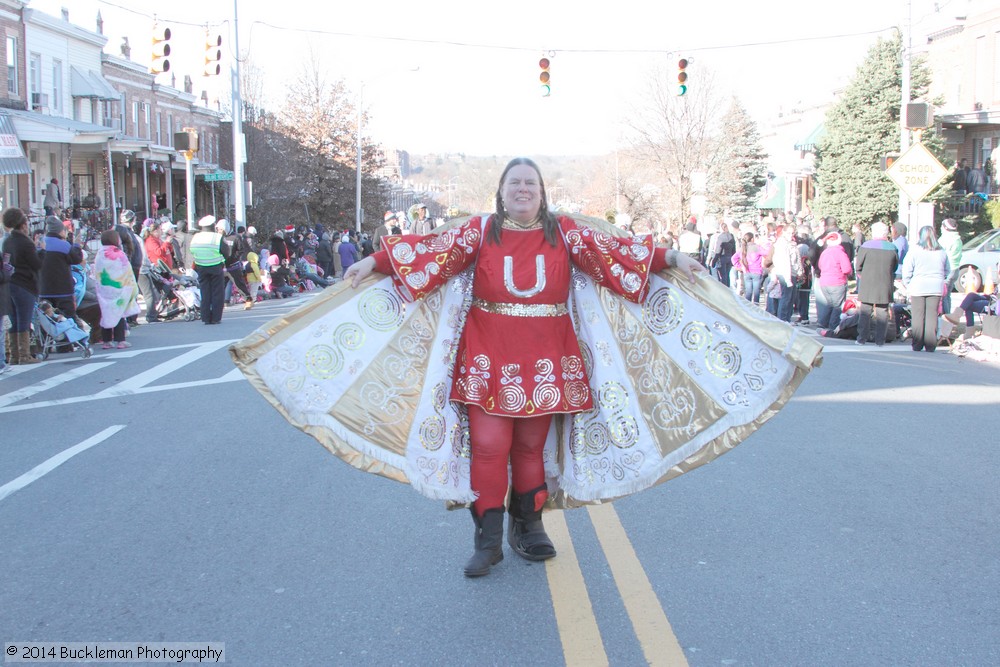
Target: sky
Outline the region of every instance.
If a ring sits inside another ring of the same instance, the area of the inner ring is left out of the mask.
[[[173,72],[193,74],[196,92],[207,88],[210,98],[229,96],[226,70],[233,62],[237,14],[239,49],[265,74],[267,106],[278,109],[288,87],[310,62],[316,62],[329,81],[342,80],[360,99],[369,119],[363,131],[379,143],[414,153],[446,152],[473,155],[597,155],[610,153],[623,144],[623,119],[648,94],[651,76],[674,77],[678,57],[688,58],[691,89],[699,85],[699,74],[711,70],[720,93],[737,96],[759,124],[783,110],[828,102],[836,89],[848,83],[876,38],[892,36],[892,27],[906,24],[908,11],[915,36],[962,12],[970,0],[846,0],[835,3],[805,3],[798,0],[769,0],[761,4],[726,0],[690,3],[623,0],[596,4],[576,0],[474,3],[467,0],[320,2],[309,0],[223,0],[30,0],[28,7],[58,16],[67,6],[71,22],[92,30],[99,9],[109,41],[104,51],[118,55],[122,36],[128,34],[134,61],[148,63],[153,22],[172,28]],[[204,79],[201,75],[206,30],[223,36],[223,76]],[[538,60],[547,54],[551,62],[551,96],[540,95]]]

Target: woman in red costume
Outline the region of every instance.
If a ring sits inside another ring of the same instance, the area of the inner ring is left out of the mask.
[[[589,381],[568,307],[572,263],[606,287],[633,302],[640,302],[647,292],[649,274],[676,265],[693,281],[693,272],[705,270],[696,261],[675,251],[652,247],[651,241],[629,241],[609,246],[604,257],[572,239],[589,233],[569,218],[554,216],[548,209],[544,184],[538,167],[528,158],[515,158],[503,170],[496,196],[496,215],[468,220],[469,230],[483,235],[477,245],[449,255],[442,270],[452,274],[474,263],[473,300],[460,338],[449,399],[467,405],[471,443],[471,486],[477,497],[472,507],[475,526],[475,551],[465,568],[466,577],[485,576],[502,557],[504,503],[508,493],[508,463],[513,487],[510,491],[508,543],[524,559],[539,561],[555,556],[555,548],[542,527],[541,512],[548,494],[542,453],[553,415],[583,412],[594,407]],[[353,265],[344,277],[355,288],[373,271],[396,276],[420,297],[427,285],[406,276],[436,274],[433,261],[419,265],[411,252],[393,252],[394,242],[407,237],[387,237],[387,248]]]

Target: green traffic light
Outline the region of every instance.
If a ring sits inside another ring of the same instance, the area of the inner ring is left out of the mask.
[[[687,90],[687,86],[682,84],[678,86],[677,94],[678,96],[682,96],[686,94]]]
[[[547,84],[543,84],[541,87],[542,95],[543,97],[547,97],[550,96],[551,90],[550,86]]]

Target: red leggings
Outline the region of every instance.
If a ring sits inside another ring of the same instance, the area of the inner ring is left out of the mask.
[[[478,406],[469,404],[468,411],[472,446],[471,469],[471,488],[480,495],[474,504],[477,515],[481,517],[487,509],[503,507],[508,488],[508,459],[511,467],[515,493],[524,493],[545,485],[544,464],[542,454],[552,415],[524,418],[516,418],[491,415]],[[536,511],[544,502],[548,493],[538,493],[535,500]]]

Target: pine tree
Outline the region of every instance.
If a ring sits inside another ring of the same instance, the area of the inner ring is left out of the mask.
[[[756,203],[761,190],[766,183],[767,161],[757,126],[738,99],[733,98],[729,109],[721,121],[722,139],[717,160],[710,173],[709,198],[716,213],[728,212],[737,222],[756,221],[757,213]]]
[[[867,229],[876,220],[896,221],[898,215],[899,188],[881,171],[881,159],[884,154],[899,150],[902,52],[899,34],[889,40],[881,38],[874,44],[838,103],[828,111],[825,122],[826,133],[817,148],[817,174],[818,190],[813,209],[822,216],[835,216],[845,228],[857,222]],[[916,99],[926,94],[929,77],[928,69],[918,60],[914,60],[911,70],[911,98]]]

